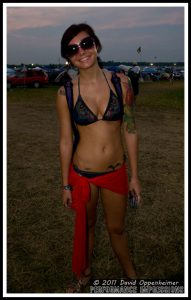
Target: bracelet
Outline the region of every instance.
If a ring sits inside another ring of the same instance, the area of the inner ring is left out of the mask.
[[[72,191],[72,187],[69,183],[68,185],[63,185],[63,190],[68,190]]]

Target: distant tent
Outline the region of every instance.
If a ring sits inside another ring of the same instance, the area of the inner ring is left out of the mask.
[[[33,70],[42,70],[42,68],[37,66],[38,67],[34,67]]]
[[[132,69],[132,66],[128,66],[124,65],[120,64],[122,65],[118,65],[120,66],[118,67],[126,72],[128,72],[131,67]]]

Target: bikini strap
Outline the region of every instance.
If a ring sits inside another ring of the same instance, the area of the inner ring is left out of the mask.
[[[122,95],[122,91],[120,79],[116,74],[117,73],[113,72],[112,73],[111,81],[115,88],[115,90],[119,99],[122,101],[123,99]],[[102,71],[109,87],[111,90],[111,88],[107,79],[107,77],[103,71]]]
[[[108,81],[107,77],[104,72],[102,69],[102,71],[104,76],[109,87],[111,90],[111,88]]]
[[[80,96],[80,76],[78,76],[78,92]]]

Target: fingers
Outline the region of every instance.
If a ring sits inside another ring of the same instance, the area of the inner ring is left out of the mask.
[[[67,208],[71,208],[72,202],[73,201],[69,198],[67,198],[65,202],[64,200],[64,206]]]
[[[71,190],[62,190],[62,198],[63,204],[65,208],[71,208],[72,204],[72,199]]]
[[[141,193],[140,193],[136,195],[137,199],[139,205],[142,204],[143,200]]]
[[[129,191],[129,201],[130,205],[132,208],[136,208],[142,204],[143,200],[140,191],[139,193],[135,193],[137,192],[133,189]]]

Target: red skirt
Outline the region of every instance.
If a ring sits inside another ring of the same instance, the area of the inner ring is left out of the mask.
[[[69,183],[73,186],[72,195],[72,204],[71,208],[75,210],[76,214],[74,234],[73,252],[72,261],[72,270],[78,278],[82,275],[83,271],[88,267],[87,236],[86,211],[86,204],[90,198],[90,183],[91,183],[101,188],[107,189],[115,193],[118,193],[122,195],[128,195],[128,180],[125,162],[120,168],[112,172],[92,178],[88,178],[80,175],[75,171],[71,164],[69,175]]]

